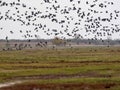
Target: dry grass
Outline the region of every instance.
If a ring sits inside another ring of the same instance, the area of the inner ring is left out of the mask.
[[[4,89],[0,89],[0,90],[31,90],[34,88],[32,87],[39,88],[41,90],[84,90],[86,86],[87,87],[89,88],[86,90],[98,90],[99,87],[100,89],[101,90],[118,90],[120,89],[119,84],[120,86],[120,48],[118,47],[109,47],[111,48],[103,47],[81,47],[77,48],[70,48],[54,49],[54,50],[50,48],[48,49],[31,50],[13,51],[4,51],[0,52],[0,83],[5,82],[19,80],[27,80],[27,82],[23,84],[14,86],[14,87]],[[30,83],[30,82],[34,77],[35,83]]]

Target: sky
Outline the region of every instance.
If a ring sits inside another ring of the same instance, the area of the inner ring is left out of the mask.
[[[57,6],[60,5],[60,8],[57,10],[56,17],[59,20],[57,21],[66,20],[65,16],[66,16],[72,19],[72,18],[75,20],[70,20],[70,24],[69,25],[65,22],[63,26],[63,28],[61,28],[61,25],[57,23],[53,22],[50,19],[46,18],[47,19],[40,18],[36,18],[38,19],[34,22],[37,24],[41,23],[43,25],[47,25],[47,26],[44,31],[43,29],[38,29],[38,32],[34,31],[35,27],[31,26],[33,25],[28,26],[24,25],[21,26],[21,23],[16,21],[17,22],[15,22],[11,20],[3,20],[5,19],[0,20],[0,28],[4,28],[1,30],[0,31],[0,39],[5,39],[7,35],[9,38],[10,39],[25,39],[26,31],[29,31],[29,34],[34,37],[28,37],[26,38],[32,39],[36,38],[34,35],[37,35],[37,39],[38,38],[41,39],[48,39],[53,38],[56,36],[55,33],[57,33],[52,31],[54,30],[53,29],[57,30],[57,32],[61,32],[63,33],[58,35],[57,36],[61,38],[75,38],[74,34],[75,36],[79,35],[84,38],[96,38],[96,33],[88,32],[86,32],[85,28],[85,24],[89,24],[88,25],[91,23],[86,23],[85,21],[87,17],[86,17],[80,21],[79,21],[80,19],[77,14],[76,11],[72,10],[71,10],[69,14],[61,14],[60,10],[64,9],[66,6],[67,10],[69,7],[73,7],[73,5],[77,8],[82,8],[82,12],[88,13],[89,11],[87,10],[91,7],[89,6],[90,5],[92,5],[95,0],[73,0],[73,2],[70,2],[70,0],[55,0],[59,3],[55,3],[54,0],[49,0],[52,2],[50,3],[45,3],[44,0],[21,0],[21,3],[23,3],[29,7],[36,8],[38,12],[39,11],[42,12],[43,15],[47,15],[49,13],[54,13],[56,12],[52,9],[53,10],[48,10],[48,12],[45,11],[47,11],[46,7],[50,8],[53,5]],[[97,5],[93,8],[92,9],[100,12],[100,11],[104,13],[99,13],[97,14],[91,13],[91,17],[92,15],[94,19],[98,17],[104,18],[108,18],[109,17],[111,12],[118,11],[119,11],[120,5],[120,0],[97,0],[99,1],[95,3],[97,4],[101,3],[105,1],[109,3],[110,2],[114,2],[114,5],[108,5],[107,8],[99,8]],[[119,23],[120,25],[120,17],[119,17],[116,19],[111,20],[111,22],[102,22],[100,23],[104,26],[108,26],[112,28],[116,28],[115,29],[117,28],[113,26],[111,27],[111,24],[118,25],[117,27],[118,29],[120,28]],[[102,38],[103,39],[109,38],[114,39],[119,39],[120,37],[120,32],[116,32],[112,33],[112,31],[110,31],[108,32],[113,35],[109,36],[108,35],[102,36],[97,36],[98,39]],[[1,15],[5,16],[5,13],[9,10],[10,10],[9,15],[11,15],[16,12],[14,9],[14,7],[0,7],[0,9]],[[26,8],[17,7],[19,8],[20,14],[26,12],[24,11],[28,11],[28,13],[32,12],[30,11]],[[0,0],[8,3],[16,1],[15,2],[18,0]],[[104,33],[105,32],[99,29],[101,28],[98,28],[97,31],[98,32]],[[75,22],[80,22],[80,25],[76,25],[78,26],[76,28]],[[73,32],[72,33],[73,29],[79,29],[76,33]],[[65,33],[66,25],[68,25],[68,29],[67,33],[66,31]],[[88,1],[89,5],[86,5],[86,1]],[[103,12],[108,11],[108,14],[107,14]],[[23,33],[19,33],[21,29]],[[80,1],[80,4],[77,3],[77,1]],[[25,18],[26,17],[22,17],[23,21]],[[10,31],[13,31],[13,34],[10,33]],[[115,15],[115,13],[113,13],[113,18]],[[71,36],[67,35],[68,32]],[[48,33],[46,35],[45,31]],[[17,18],[15,15],[14,18]],[[51,30],[47,31],[49,29]]]

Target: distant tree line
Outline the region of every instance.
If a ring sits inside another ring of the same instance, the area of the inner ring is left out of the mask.
[[[120,45],[120,40],[119,39],[115,40],[109,39],[101,40],[87,39],[71,39],[71,42],[78,44],[87,44],[100,45],[109,45],[107,44],[112,45]]]
[[[49,45],[62,46],[66,46],[66,45],[70,46],[74,44],[75,45],[106,45],[110,46],[115,45],[120,45],[120,39],[114,40],[110,39],[102,40],[86,39],[62,39],[58,37],[53,38],[55,39],[42,39],[36,40],[38,39],[24,40],[10,40],[8,41],[4,40],[0,40],[0,46],[3,46],[3,44],[5,48],[2,50],[12,50],[14,48],[17,50],[21,50],[27,48],[32,48],[32,47],[34,48],[35,47],[45,48]],[[33,47],[33,44],[35,46]]]

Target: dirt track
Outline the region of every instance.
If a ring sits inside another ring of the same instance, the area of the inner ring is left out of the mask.
[[[100,75],[96,73],[92,72],[88,72],[90,73],[78,74],[64,75],[60,74],[62,75],[40,75],[36,76],[38,75],[34,76],[30,76],[22,77],[17,77],[11,78],[9,79],[13,81],[14,82],[9,82],[2,84],[0,84],[0,88],[8,87],[12,86],[16,84],[20,84],[24,82],[26,80],[31,80],[35,79],[33,80],[42,79],[60,79],[64,78],[62,79],[67,78],[78,78],[89,77],[93,77],[100,78],[98,77],[108,78],[112,76],[108,75]]]
[[[38,84],[34,83],[32,84],[28,84],[24,85],[20,84],[14,86],[1,88],[0,90],[108,90],[113,87],[118,86],[119,86],[119,85],[115,83],[107,84],[94,84],[90,83],[92,84],[79,83],[75,84],[77,83],[73,83],[61,84]]]
[[[23,82],[21,81],[17,81],[13,82],[9,82],[1,84],[0,83],[0,88],[12,86],[16,84],[19,84]]]

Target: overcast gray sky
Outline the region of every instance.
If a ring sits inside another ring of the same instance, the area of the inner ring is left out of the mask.
[[[39,23],[46,24],[47,26],[46,32],[49,27],[50,29],[51,30],[47,33],[52,35],[49,35],[51,36],[46,35],[43,30],[39,29],[39,31],[37,32],[33,31],[34,27],[30,26],[21,26],[20,22],[14,22],[10,20],[4,21],[6,20],[0,20],[0,28],[4,27],[3,28],[3,30],[0,30],[0,39],[5,39],[6,35],[7,37],[8,35],[9,39],[24,39],[24,35],[26,34],[26,30],[31,30],[31,33],[29,34],[34,35],[36,34],[40,37],[38,38],[42,38],[46,39],[55,37],[55,35],[52,31],[51,29],[57,29],[59,33],[59,31],[63,31],[63,34],[57,35],[60,37],[73,38],[68,36],[67,36],[65,32],[64,31],[65,28],[61,28],[61,26],[59,24],[52,22],[48,19],[40,19],[40,18],[35,22],[39,24]],[[73,0],[73,2],[72,3],[67,0],[56,0],[59,2],[56,4],[53,1],[52,4],[44,3],[44,1],[42,0],[21,0],[21,3],[23,3],[29,6],[37,8],[37,10],[39,10],[45,14],[48,14],[44,11],[46,11],[46,7],[52,7],[52,5],[59,5],[62,7],[60,7],[61,9],[60,10],[66,6],[71,8],[74,3],[77,8],[81,7],[83,11],[87,12],[88,11],[89,5],[86,5],[85,2],[88,1],[90,2],[88,3],[92,5],[94,0]],[[104,11],[114,12],[114,10],[120,11],[120,0],[98,0],[97,4],[105,1],[110,2],[114,2],[114,4],[113,6],[109,5],[105,8],[102,9],[96,6],[95,8],[94,6],[94,10],[101,11],[106,12]],[[94,38],[95,36],[95,34],[90,33],[86,33],[84,27],[85,29],[84,24],[85,24],[84,20],[81,20],[81,25],[78,26],[79,30],[79,31],[76,33],[81,35],[85,38]],[[74,23],[80,19],[77,17],[77,13],[73,11],[71,11],[68,16],[70,17],[70,16],[74,18],[74,20],[70,23],[68,32],[72,35],[73,34],[72,31],[75,27]],[[9,10],[11,10],[10,13],[11,14],[15,12],[13,8],[9,7],[0,7],[0,12],[1,10],[2,15]],[[119,16],[116,20],[112,20],[109,24],[108,22],[104,22],[101,24],[111,26],[111,24],[116,24],[116,25],[120,24],[120,18]],[[101,13],[103,14],[93,14],[92,12],[91,16],[92,14],[94,18],[99,16],[103,18],[108,17],[109,17],[109,14]],[[115,39],[119,39],[120,37],[120,32],[112,34],[112,37],[109,38]],[[65,15],[60,14],[60,13],[59,9],[57,15],[58,20],[62,20],[66,19],[64,17]],[[20,12],[20,13],[24,13],[27,9],[23,8],[19,8]],[[3,0],[1,1],[9,2],[18,1],[16,0]],[[77,4],[77,1],[81,1],[81,4]],[[12,34],[10,33],[11,29],[14,33]],[[55,12],[51,10],[50,13],[54,13]],[[21,30],[24,32],[22,33],[18,32]],[[103,37],[101,38],[108,38],[108,36],[107,36]],[[101,32],[103,31],[99,31],[99,29],[98,28],[98,32]],[[100,35],[98,38],[100,38],[102,37]],[[120,28],[120,26],[117,27]],[[43,3],[42,5],[40,4]],[[49,0],[51,1],[53,0]],[[33,36],[32,38],[34,38]]]

